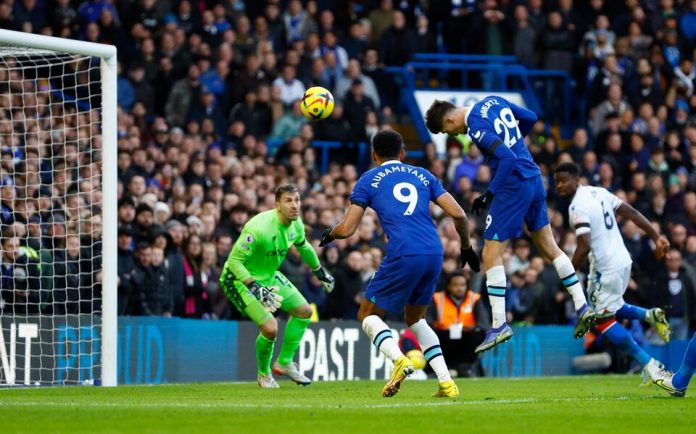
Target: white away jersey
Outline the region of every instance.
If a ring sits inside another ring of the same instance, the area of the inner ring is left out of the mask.
[[[576,235],[590,234],[591,242],[590,263],[591,271],[597,271],[601,273],[606,273],[619,270],[629,266],[632,262],[630,255],[624,244],[621,234],[616,221],[615,211],[622,203],[621,199],[611,193],[604,188],[587,186],[579,186],[570,206],[569,213],[571,227],[575,229]]]

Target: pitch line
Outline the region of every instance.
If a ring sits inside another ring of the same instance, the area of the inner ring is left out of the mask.
[[[151,403],[116,403],[48,401],[9,401],[0,402],[0,408],[5,407],[61,407],[133,409],[140,408],[207,409],[312,409],[351,409],[384,408],[441,407],[491,405],[526,404],[569,402],[636,401],[653,399],[657,396],[633,397],[620,396],[616,397],[559,398],[540,399],[536,398],[508,399],[489,399],[469,401],[459,400],[451,400],[432,402],[401,402],[374,404],[364,404],[358,405],[352,404],[328,405],[324,404],[308,406],[307,404],[277,403],[260,403],[259,404],[232,402],[206,403],[183,403],[173,402]]]

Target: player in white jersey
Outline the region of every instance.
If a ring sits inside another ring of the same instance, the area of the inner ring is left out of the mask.
[[[666,343],[669,339],[670,329],[663,310],[659,308],[647,309],[625,303],[622,298],[629,283],[632,261],[629,253],[624,244],[616,219],[617,215],[632,221],[652,238],[655,244],[655,255],[659,260],[669,249],[669,242],[664,236],[660,235],[645,217],[633,207],[603,188],[579,185],[580,168],[575,163],[563,163],[555,171],[556,187],[560,196],[572,199],[569,210],[570,225],[575,231],[577,238],[577,247],[572,259],[573,267],[578,271],[589,255],[590,261],[590,272],[588,278],[588,299],[597,314],[596,329],[612,343],[632,357],[644,367],[644,380],[654,379],[662,366],[642,349],[622,325],[616,323],[616,319],[636,319],[645,321],[656,327],[659,335]]]

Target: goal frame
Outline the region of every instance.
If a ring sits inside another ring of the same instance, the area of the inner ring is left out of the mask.
[[[15,46],[96,57],[100,58],[100,68],[102,97],[101,118],[103,151],[102,156],[102,310],[101,345],[101,386],[117,386],[117,201],[117,50],[115,46],[0,29],[0,43],[10,44]]]

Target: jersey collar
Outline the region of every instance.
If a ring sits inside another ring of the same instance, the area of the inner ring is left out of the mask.
[[[473,107],[473,105],[469,105],[471,106],[466,106],[467,112],[465,116],[465,121],[467,128],[469,127],[469,123],[468,119],[472,111]]]
[[[389,160],[384,162],[380,165],[382,166],[390,164],[401,164],[401,161],[397,160]]]

